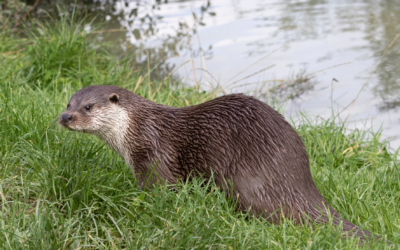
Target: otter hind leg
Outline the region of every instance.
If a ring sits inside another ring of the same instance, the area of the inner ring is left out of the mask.
[[[238,176],[227,178],[215,176],[216,183],[220,188],[224,190],[228,198],[232,198],[237,202],[238,208],[244,212],[248,212],[252,215],[268,218],[268,221],[275,223],[279,223],[281,216],[290,217],[290,210],[284,206],[280,206],[281,202],[280,201],[282,197],[278,196],[277,194],[267,187],[265,187],[265,180],[258,176],[249,175],[247,176]]]

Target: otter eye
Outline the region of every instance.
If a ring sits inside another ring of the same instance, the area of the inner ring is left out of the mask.
[[[91,105],[87,105],[84,107],[86,111],[90,111],[91,107]]]

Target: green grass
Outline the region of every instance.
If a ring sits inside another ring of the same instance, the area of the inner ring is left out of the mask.
[[[223,193],[210,181],[196,179],[189,183],[179,183],[179,192],[157,186],[151,191],[142,191],[137,186],[130,169],[118,155],[94,137],[60,129],[56,123],[57,116],[64,110],[71,95],[84,86],[92,84],[115,84],[129,89],[156,102],[174,106],[185,106],[203,102],[215,97],[215,92],[204,93],[169,82],[149,82],[146,70],[135,68],[128,55],[117,60],[107,52],[107,46],[90,44],[81,27],[64,18],[60,22],[36,24],[23,39],[1,30],[0,50],[0,249],[76,249],[81,248],[104,249],[284,249],[352,249],[359,247],[356,239],[341,237],[341,229],[330,225],[310,225],[298,226],[287,220],[282,225],[272,225],[264,221],[236,211],[234,203],[226,199]],[[312,174],[321,193],[334,208],[347,219],[373,232],[394,244],[400,244],[400,171],[396,154],[388,153],[387,144],[381,140],[379,132],[365,131],[349,131],[342,127],[340,121],[312,119],[304,116],[296,129],[303,139],[310,157]],[[376,249],[389,248],[384,240],[371,240],[369,247]]]

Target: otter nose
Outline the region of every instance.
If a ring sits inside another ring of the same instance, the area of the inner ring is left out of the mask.
[[[74,117],[74,116],[70,114],[65,113],[61,116],[61,120],[63,123],[67,123],[72,121]]]

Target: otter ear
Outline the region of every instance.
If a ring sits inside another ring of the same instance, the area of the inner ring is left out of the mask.
[[[109,100],[113,103],[118,103],[119,101],[119,95],[115,93],[113,93],[109,95]]]

